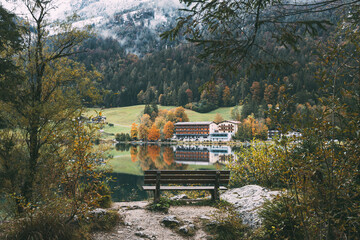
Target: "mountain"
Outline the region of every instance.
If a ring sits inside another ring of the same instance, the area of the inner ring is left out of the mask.
[[[75,14],[78,16],[73,26],[81,27],[87,25],[91,25],[97,34],[102,37],[111,37],[117,40],[126,51],[140,55],[144,55],[149,52],[160,49],[166,44],[172,44],[161,41],[159,37],[160,33],[174,25],[176,18],[180,16],[178,9],[182,7],[178,0],[60,0],[53,1],[54,7],[49,13],[49,17],[50,21],[63,20]],[[25,18],[30,16],[24,4],[21,0],[0,2],[4,7]]]

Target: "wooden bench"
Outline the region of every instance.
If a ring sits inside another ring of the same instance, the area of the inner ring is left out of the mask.
[[[230,175],[230,171],[208,170],[192,170],[194,171],[186,170],[149,170],[144,172],[144,184],[143,189],[147,191],[154,191],[154,201],[157,202],[160,200],[160,191],[176,191],[180,190],[185,191],[202,190],[211,191],[212,201],[219,200],[219,190],[226,190],[227,188],[219,184],[226,185],[229,183]],[[196,185],[201,184],[201,186],[188,186],[192,184]],[[167,184],[174,184],[178,186],[170,186]]]

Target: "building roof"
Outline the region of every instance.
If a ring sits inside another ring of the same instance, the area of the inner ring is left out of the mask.
[[[210,121],[204,121],[202,122],[180,122],[174,124],[176,125],[209,125],[214,122]]]
[[[229,122],[227,123],[239,124],[242,122],[238,121],[230,120],[226,120],[218,123],[219,124]]]

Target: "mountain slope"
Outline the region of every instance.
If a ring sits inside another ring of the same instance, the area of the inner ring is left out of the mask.
[[[52,2],[52,8],[49,12],[49,21],[64,20],[68,17],[76,14],[78,17],[73,26],[82,27],[86,25],[91,25],[99,36],[106,37],[111,37],[119,41],[126,51],[140,55],[150,52],[155,48],[162,46],[159,34],[170,27],[170,25],[174,24],[176,19],[180,14],[178,10],[181,6],[178,0],[60,0]],[[23,18],[31,18],[24,3],[20,0],[14,1],[8,1],[0,2],[3,6]]]

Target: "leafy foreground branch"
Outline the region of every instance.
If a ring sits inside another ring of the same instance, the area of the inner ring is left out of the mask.
[[[11,66],[11,71],[1,69],[0,76],[1,89],[0,102],[0,175],[0,220],[6,226],[1,226],[0,238],[19,239],[86,239],[86,236],[78,237],[82,230],[83,220],[87,218],[89,211],[108,201],[100,193],[106,193],[106,183],[103,170],[99,165],[104,162],[103,149],[93,146],[99,128],[95,125],[89,125],[81,121],[81,114],[86,104],[97,101],[99,94],[94,87],[102,77],[95,71],[87,71],[84,66],[66,58],[75,53],[79,44],[90,35],[88,31],[81,31],[72,27],[70,22],[60,23],[52,28],[54,35],[49,35],[48,13],[54,6],[54,1],[33,0],[35,1],[21,1],[29,11],[29,18],[25,19],[20,27],[8,28],[1,32],[1,40],[3,35],[15,37],[1,43],[0,54]],[[6,11],[0,11],[1,15],[7,15]],[[12,14],[11,21],[16,22]]]

